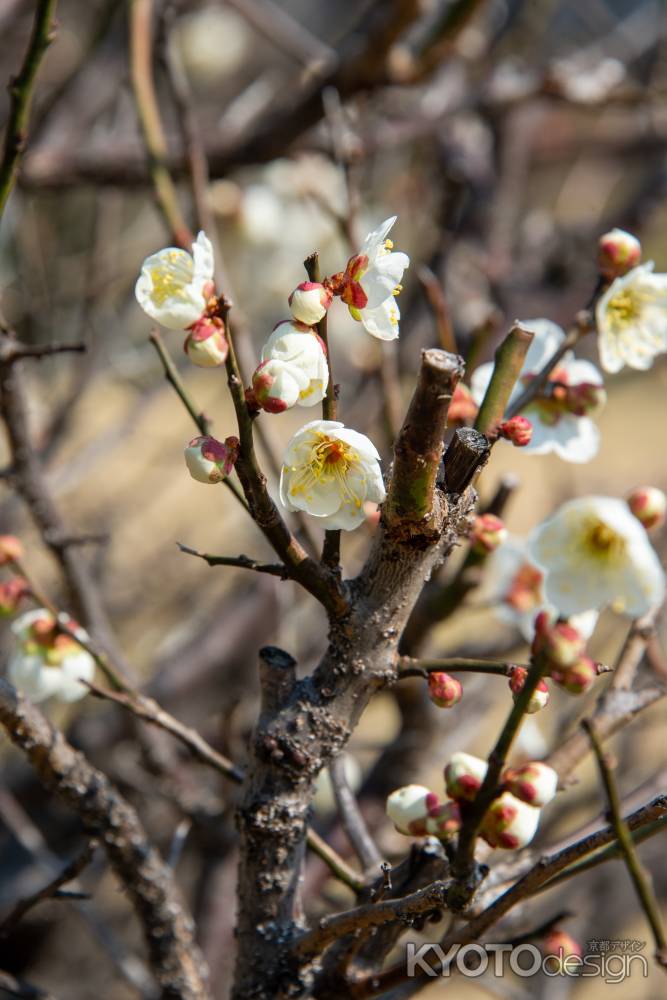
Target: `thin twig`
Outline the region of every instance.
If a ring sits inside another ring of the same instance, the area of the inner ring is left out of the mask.
[[[435,320],[439,343],[442,349],[455,354],[459,353],[451,317],[451,312],[442,285],[431,269],[423,265],[418,272],[418,278],[425,293]]]
[[[42,901],[55,898],[66,898],[57,894],[62,886],[76,879],[91,861],[98,844],[96,840],[92,839],[86,845],[78,857],[68,864],[60,874],[41,889],[17,903],[5,920],[0,925],[0,937],[8,936],[31,909]],[[80,898],[80,894],[76,894],[76,898]]]
[[[343,753],[334,758],[329,767],[329,773],[341,824],[362,864],[364,870],[377,869],[382,861],[382,857],[375,843],[372,838],[355,797],[347,781],[345,770],[346,759]]]
[[[157,203],[176,242],[181,246],[187,247],[192,241],[192,234],[180,208],[177,192],[167,167],[167,146],[154,85],[152,68],[153,46],[153,0],[131,0],[129,18],[131,77],[137,111],[149,162],[149,169]]]
[[[431,673],[441,671],[449,673],[479,673],[510,677],[515,666],[527,668],[527,664],[510,663],[505,661],[495,660],[482,660],[463,658],[417,659],[407,656],[402,656],[399,660],[399,667],[398,680],[411,677],[423,677]]]
[[[15,181],[19,162],[27,143],[27,132],[30,108],[38,70],[45,52],[54,37],[54,25],[53,20],[56,7],[56,0],[38,0],[36,8],[31,36],[24,60],[18,75],[9,82],[10,103],[9,117],[6,125],[3,155],[0,164],[0,219]]]
[[[206,436],[211,433],[211,423],[204,413],[197,407],[184,384],[158,330],[153,330],[149,336],[149,340],[154,347],[163,366],[165,378],[174,389],[195,424],[201,435]],[[240,504],[248,511],[248,507],[239,489],[227,476],[223,481],[225,486],[230,490]]]
[[[284,580],[290,578],[286,568],[283,564],[275,564],[261,563],[242,554],[235,557],[220,556],[204,553],[178,542],[177,546],[181,552],[203,559],[210,566],[216,566],[220,565],[238,567],[272,575]]]
[[[3,341],[0,351],[0,363],[11,364],[17,361],[28,358],[38,358],[64,353],[83,353],[88,349],[84,343],[56,343],[40,345],[31,345],[23,344],[17,341]]]
[[[604,751],[593,721],[589,719],[584,719],[582,725],[590,740],[599,767],[600,775],[608,801],[612,827],[639,901],[651,928],[655,944],[655,959],[662,968],[667,969],[667,942],[658,905],[649,878],[640,861],[631,835],[622,817],[620,798],[609,759]]]

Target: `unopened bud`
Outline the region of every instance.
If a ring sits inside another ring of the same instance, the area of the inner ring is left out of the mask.
[[[225,363],[229,350],[229,346],[225,334],[224,325],[220,319],[204,316],[192,325],[184,343],[184,349],[192,363],[200,367],[216,367]]]
[[[388,796],[386,804],[386,814],[400,833],[407,835],[420,836],[426,834],[426,821],[431,810],[435,810],[439,805],[439,800],[437,795],[424,786],[414,784],[398,788]]]
[[[648,531],[663,524],[667,511],[667,497],[664,492],[655,487],[641,487],[632,491],[627,500],[630,509],[634,515]]]
[[[591,417],[597,415],[607,402],[607,394],[603,385],[595,383],[584,383],[563,387],[561,402],[563,407],[570,413],[579,417]]]
[[[533,430],[533,425],[526,417],[518,415],[498,425],[498,435],[506,440],[510,441],[515,447],[523,447],[529,444],[532,438]]]
[[[309,380],[300,369],[288,362],[277,359],[270,359],[260,363],[252,377],[252,387],[254,398],[259,406],[267,412],[276,414],[283,412],[296,404],[299,399],[300,392],[308,388]]]
[[[598,267],[601,275],[609,281],[624,275],[639,264],[641,260],[642,250],[640,241],[631,234],[619,228],[615,228],[601,236],[598,242]]]
[[[464,423],[475,420],[478,412],[478,406],[475,401],[469,388],[463,383],[459,382],[456,386],[450,404],[448,412],[448,420],[450,424],[455,422]]]
[[[444,770],[445,782],[448,795],[455,800],[473,801],[486,775],[487,765],[486,761],[464,752],[455,752],[450,759]]]
[[[576,662],[585,653],[585,640],[577,629],[566,621],[560,621],[552,622],[552,618],[548,611],[541,611],[535,619],[535,634],[531,649],[532,656],[541,656],[548,662],[550,669],[558,670],[567,668]]]
[[[319,282],[303,282],[289,295],[288,302],[293,316],[296,320],[309,326],[313,326],[324,317],[332,301],[332,292]]]
[[[29,593],[29,587],[27,581],[20,577],[12,577],[11,579],[0,584],[0,617],[4,617],[9,616],[15,613],[22,598]]]
[[[549,691],[546,682],[541,678],[536,688],[530,698],[526,711],[527,714],[533,714],[539,711],[547,705],[549,698]],[[524,685],[528,672],[526,668],[513,666],[510,676],[509,685],[515,702]]]
[[[551,675],[553,681],[570,694],[579,695],[589,690],[598,675],[598,670],[594,661],[588,657],[583,656],[566,668],[552,670]]]
[[[221,482],[229,475],[233,468],[238,455],[239,443],[237,437],[228,437],[223,443],[210,436],[199,436],[190,441],[184,452],[186,464],[192,477],[199,482],[210,484],[216,484]]]
[[[577,963],[568,969],[567,959],[571,957],[582,958],[582,949],[580,945],[572,936],[561,930],[553,929],[544,938],[541,944],[541,950],[544,958],[554,960],[547,965],[545,960],[545,971],[551,976],[555,971],[571,975],[576,971]]]
[[[430,700],[439,707],[444,708],[451,708],[461,700],[462,694],[462,687],[460,682],[445,672],[430,672],[428,676],[428,692]]]
[[[539,822],[540,813],[539,809],[520,800],[509,792],[503,792],[491,805],[484,818],[480,831],[481,835],[490,846],[506,849],[519,849],[529,844],[535,835]]]
[[[483,514],[477,516],[473,523],[470,537],[473,550],[478,554],[482,555],[490,553],[500,546],[507,538],[508,532],[502,520],[493,514]]]
[[[439,805],[430,811],[426,823],[426,832],[443,840],[447,839],[458,833],[461,828],[462,822],[461,812],[459,804],[454,801],[449,801]]]
[[[558,775],[555,770],[539,761],[524,764],[515,768],[507,768],[503,775],[503,781],[507,790],[519,799],[533,806],[543,807],[553,799],[557,791]]]
[[[22,559],[24,555],[23,545],[17,537],[12,535],[0,535],[0,566],[5,565],[14,561]]]

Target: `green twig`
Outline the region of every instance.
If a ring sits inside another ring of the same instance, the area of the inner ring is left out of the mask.
[[[535,334],[516,323],[496,350],[492,375],[483,400],[480,406],[475,424],[475,429],[487,435],[493,432],[502,421],[511,395],[524,364],[527,353]]]
[[[541,657],[537,657],[530,666],[525,682],[516,699],[495,745],[488,758],[487,772],[478,793],[466,812],[463,825],[459,836],[456,854],[452,867],[454,878],[447,902],[453,910],[459,910],[469,902],[479,881],[474,862],[474,851],[476,839],[484,817],[493,800],[498,794],[501,774],[532,697],[549,664]]]
[[[609,759],[604,751],[593,721],[585,718],[581,724],[588,735],[597,760],[601,778],[609,804],[610,820],[615,833],[620,851],[623,857],[641,906],[651,927],[655,943],[655,957],[658,964],[667,970],[667,942],[658,905],[648,875],[644,869],[637,854],[628,826],[622,817],[619,793],[612,771]]]
[[[45,51],[53,39],[55,26],[53,20],[57,0],[38,0],[32,31],[27,51],[19,74],[9,82],[10,105],[9,116],[6,127],[3,156],[0,165],[0,218],[15,182],[19,162],[27,144],[27,130],[31,103],[35,85],[36,76]]]

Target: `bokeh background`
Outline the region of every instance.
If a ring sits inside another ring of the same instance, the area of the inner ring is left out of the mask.
[[[341,270],[365,232],[397,213],[394,242],[412,257],[401,297],[401,338],[388,346],[372,339],[338,307],[331,312],[330,338],[342,420],[374,438],[385,460],[412,389],[420,348],[441,342],[428,288],[444,291],[458,348],[473,366],[488,359],[512,320],[546,316],[566,327],[589,299],[596,281],[596,237],[616,224],[641,236],[645,257],[667,271],[667,16],[658,0],[467,0],[337,0],[234,0],[230,2],[155,3],[155,76],[172,169],[187,220],[195,221],[174,71],[185,79],[189,110],[210,165],[206,200],[232,300],[243,320],[242,361],[248,376],[273,325],[287,316],[287,295],[304,276],[303,258],[317,248],[325,274]],[[127,5],[116,0],[64,0],[58,6],[59,30],[40,73],[26,157],[0,233],[2,314],[26,343],[84,339],[88,352],[29,364],[31,433],[45,463],[51,488],[72,532],[93,536],[81,550],[99,584],[120,648],[149,692],[240,762],[255,712],[255,653],[264,642],[285,646],[308,671],[324,648],[325,624],[316,604],[291,584],[205,564],[178,551],[176,541],[210,552],[271,558],[267,546],[227,491],[194,483],[185,471],[181,450],[195,431],[165,379],[132,290],[143,257],[170,241],[152,195],[130,80]],[[219,998],[226,996],[233,950],[234,834],[231,790],[160,735],[137,728],[117,709],[89,699],[73,708],[49,712],[132,799],[165,854],[183,834],[178,877],[195,913]],[[561,501],[590,492],[618,496],[645,482],[667,489],[664,455],[667,362],[659,358],[651,371],[610,376],[599,456],[585,467],[498,446],[479,486],[486,498],[510,472],[520,480],[505,514],[510,531],[523,536]],[[139,932],[100,857],[81,879],[90,901],[44,904],[0,948],[0,965],[69,1000],[151,997]],[[486,755],[509,706],[505,683],[495,678],[466,681],[464,701],[452,712],[406,721],[391,692],[373,701],[350,745],[351,773],[384,853],[396,860],[407,846],[383,821],[383,795],[407,779],[441,787],[441,766],[454,748]],[[0,907],[39,886],[73,854],[82,839],[76,821],[43,793],[21,760],[3,744],[0,795]],[[536,900],[504,933],[567,911],[563,926],[579,939],[650,938],[620,862],[613,862]],[[664,995],[663,972],[614,986],[590,979],[486,980],[431,985],[424,995],[596,998],[611,988],[637,1000]],[[660,702],[614,742],[622,791],[635,806],[665,788],[665,705]],[[431,653],[526,657],[520,639],[473,593],[466,607],[433,631]],[[21,534],[32,570],[51,594],[65,602],[62,578],[6,476],[0,479],[0,531]],[[190,390],[221,438],[235,430],[223,372],[188,366],[178,333],[164,336]],[[585,766],[575,785],[546,815],[539,843],[551,844],[601,816],[594,768]],[[27,42],[34,4],[5,0],[0,5],[0,62],[3,79],[16,72]],[[555,746],[584,705],[555,694],[551,710],[525,728],[521,752],[536,757]],[[262,416],[262,461],[275,496],[275,464],[291,434],[314,413],[292,410],[278,417]],[[307,872],[310,913],[351,903],[316,861]],[[629,623],[608,614],[594,635],[593,656],[612,663]],[[315,820],[343,853],[349,851],[323,780]],[[641,848],[662,901],[667,903],[663,845],[658,837]],[[343,540],[343,562],[350,575],[362,563],[372,523]],[[0,623],[0,650],[9,649],[9,623]],[[665,668],[656,648],[645,671]],[[578,351],[596,360],[593,336]],[[1,442],[0,471],[9,460]]]

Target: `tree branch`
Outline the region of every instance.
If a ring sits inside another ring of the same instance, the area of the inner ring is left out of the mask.
[[[200,552],[177,541],[177,546],[181,552],[203,559],[211,567],[220,565],[239,567],[275,576],[285,580],[289,578],[289,574],[284,564],[273,564],[261,563],[242,554],[235,557],[220,556]]]
[[[609,760],[604,752],[593,722],[587,719],[581,723],[589,738],[596,757],[601,778],[609,804],[611,823],[623,857],[638,898],[652,931],[655,944],[655,959],[662,968],[667,969],[667,942],[657,902],[648,875],[641,864],[626,823],[622,820],[620,798]]]
[[[210,1000],[206,966],[195,940],[193,923],[174,884],[172,872],[149,842],[136,813],[103,773],[92,767],[85,757],[67,742],[61,732],[52,726],[41,712],[4,680],[0,678],[0,721],[13,743],[22,750],[47,789],[52,791],[75,811],[90,834],[100,838],[112,867],[132,901],[145,934],[152,968],[166,1000]]]
[[[493,372],[474,425],[476,430],[487,435],[494,433],[497,427],[502,421],[512,392],[520,375],[529,348],[534,338],[534,334],[516,323],[497,349],[495,353]]]

